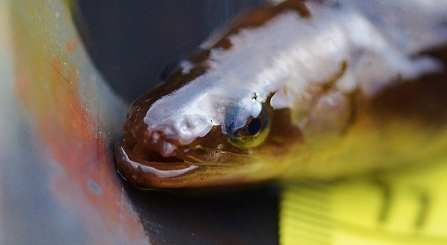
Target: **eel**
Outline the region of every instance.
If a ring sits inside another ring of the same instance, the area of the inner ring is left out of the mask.
[[[447,63],[447,1],[421,0],[390,1],[384,0],[317,0],[311,1],[290,0],[258,7],[239,16],[226,27],[217,32],[177,64],[169,67],[162,73],[159,84],[132,103],[123,128],[124,134],[115,144],[115,160],[118,171],[126,180],[140,187],[169,188],[186,188],[241,185],[287,180],[329,180],[417,164],[425,164],[428,160],[447,158],[447,77],[445,67]]]

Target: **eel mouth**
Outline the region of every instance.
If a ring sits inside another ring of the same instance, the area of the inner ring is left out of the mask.
[[[192,150],[185,154],[185,159],[177,157],[164,157],[156,151],[148,148],[138,142],[131,133],[125,133],[115,144],[115,161],[118,171],[126,180],[139,187],[152,188],[150,187],[162,188],[203,187],[229,185],[234,185],[246,182],[246,179],[258,168],[254,157],[250,155],[244,155],[213,149],[201,148],[197,150]]]

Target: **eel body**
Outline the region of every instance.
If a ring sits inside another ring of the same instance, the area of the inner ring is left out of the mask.
[[[129,181],[139,186],[168,188],[216,186],[246,184],[287,179],[329,179],[415,164],[423,164],[431,159],[447,157],[447,77],[445,67],[447,63],[447,1],[433,1],[411,0],[407,1],[367,0],[310,1],[290,0],[274,5],[262,6],[238,17],[230,25],[211,37],[176,66],[165,71],[158,86],[143,95],[132,104],[124,128],[124,136],[117,141],[115,149],[116,164],[121,174]]]

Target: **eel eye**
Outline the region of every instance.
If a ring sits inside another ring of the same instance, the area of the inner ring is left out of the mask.
[[[232,144],[238,147],[243,148],[250,148],[255,147],[259,145],[264,142],[268,134],[270,129],[269,120],[269,116],[267,110],[265,110],[263,105],[263,108],[260,114],[256,117],[249,117],[246,121],[240,128],[236,126],[241,123],[235,122],[237,117],[233,116],[226,120],[226,132],[228,137],[228,141]]]
[[[247,130],[249,135],[255,136],[260,133],[263,125],[263,120],[262,122],[260,118],[252,118],[248,124],[247,125]]]

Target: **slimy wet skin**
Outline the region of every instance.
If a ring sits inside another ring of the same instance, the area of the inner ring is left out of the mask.
[[[152,90],[144,94],[132,104],[124,128],[124,136],[117,141],[115,149],[116,164],[120,173],[129,181],[139,186],[168,188],[237,185],[289,179],[329,179],[423,162],[428,157],[447,157],[447,129],[444,122],[447,117],[447,82],[443,66],[442,51],[437,56],[421,55],[426,50],[439,49],[447,43],[447,26],[442,24],[447,2],[438,2],[435,8],[419,1],[385,2],[375,5],[370,1],[296,1],[286,1],[281,4],[261,7],[239,17],[228,27],[202,44],[199,49],[164,74],[162,83]],[[407,13],[398,19],[389,20],[393,9]],[[372,4],[379,12],[386,8],[382,17],[370,10]],[[404,39],[395,32],[403,29]],[[416,6],[419,12],[411,12]]]

